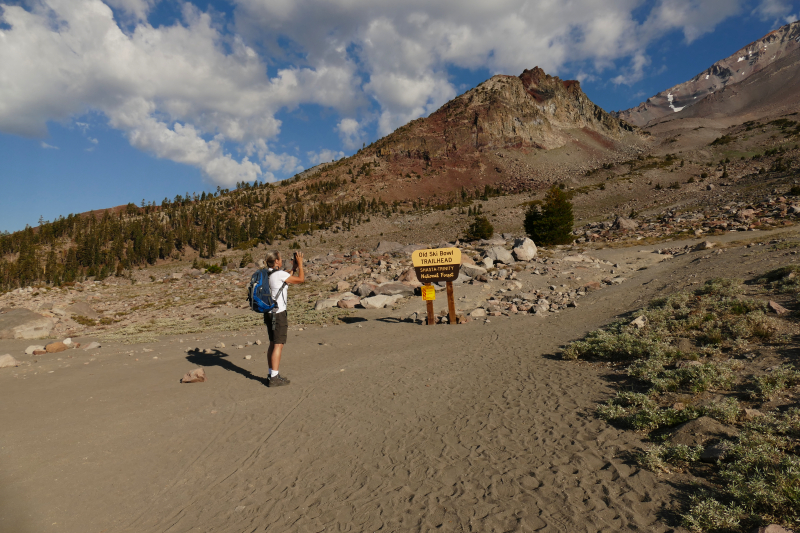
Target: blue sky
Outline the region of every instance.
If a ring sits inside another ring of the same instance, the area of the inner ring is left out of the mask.
[[[437,0],[195,0],[0,0],[0,184],[0,231],[13,231],[67,214],[145,200],[160,203],[163,198],[233,186],[240,181],[277,181],[322,162],[347,155],[413,119],[425,115],[496,73],[515,74],[537,65],[565,79],[580,79],[589,98],[608,110],[626,109],[667,88],[684,81],[775,28],[799,18],[800,0],[561,0]]]

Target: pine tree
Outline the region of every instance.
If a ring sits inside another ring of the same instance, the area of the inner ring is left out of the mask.
[[[565,193],[554,185],[546,194],[541,210],[537,205],[531,205],[526,214],[524,225],[526,232],[535,243],[543,245],[570,244],[573,240],[572,232],[574,220],[572,206]]]

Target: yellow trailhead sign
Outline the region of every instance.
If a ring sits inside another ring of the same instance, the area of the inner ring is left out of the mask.
[[[461,265],[461,251],[457,248],[442,248],[436,249],[417,250],[412,253],[412,261],[414,267],[434,266],[445,265]]]
[[[418,279],[422,284],[452,281],[458,278],[461,261],[461,251],[457,248],[441,248],[437,249],[416,250],[412,254],[412,262]]]
[[[421,286],[422,296],[423,301],[435,301],[435,288],[432,286]]]

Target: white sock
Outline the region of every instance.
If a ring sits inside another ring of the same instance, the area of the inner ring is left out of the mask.
[[[270,369],[270,376],[271,378],[276,377],[279,373],[278,371]]]

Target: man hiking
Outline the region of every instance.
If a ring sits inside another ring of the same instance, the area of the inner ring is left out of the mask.
[[[295,252],[291,274],[281,269],[283,265],[280,252],[276,251],[267,254],[265,258],[268,270],[268,279],[271,296],[278,306],[272,311],[264,314],[264,321],[267,327],[270,342],[268,350],[268,360],[270,372],[268,378],[268,387],[287,385],[291,382],[279,374],[279,367],[283,349],[287,339],[288,331],[287,304],[288,284],[300,284],[304,282],[303,256],[301,252]]]

